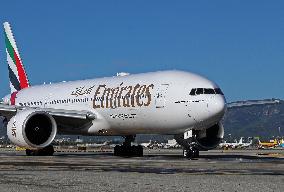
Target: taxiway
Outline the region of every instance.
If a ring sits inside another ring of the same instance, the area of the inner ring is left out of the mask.
[[[216,150],[205,152],[201,152],[200,158],[192,160],[185,159],[181,156],[182,150],[152,150],[144,149],[145,157],[125,158],[113,156],[111,152],[59,152],[50,157],[26,157],[23,152],[15,151],[0,150],[0,191],[76,191],[175,191],[266,191],[283,191],[284,183],[284,150],[227,150],[229,151]]]

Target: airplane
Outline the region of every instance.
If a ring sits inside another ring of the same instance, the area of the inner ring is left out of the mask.
[[[108,146],[112,143],[110,141],[106,141],[102,143],[88,143],[87,142],[86,147],[98,148]]]
[[[243,143],[243,139],[242,139],[239,147],[244,148],[246,148],[252,145],[253,139],[249,139],[250,141],[246,143]]]
[[[161,148],[164,146],[162,144],[157,142],[158,141],[154,141],[150,140],[149,143],[140,143],[140,144],[142,147],[151,149],[156,148]]]
[[[180,147],[176,140],[174,139],[170,139],[172,140],[168,140],[168,141],[164,146],[164,148],[168,149],[169,148],[176,148]]]
[[[151,140],[149,142],[150,143],[140,143],[141,146],[145,148],[150,148],[156,143]]]
[[[284,148],[284,139],[282,138],[279,142],[279,147]]]
[[[0,107],[0,114],[5,117],[5,124],[7,124],[7,135],[11,142],[18,146],[26,148],[26,156],[54,155],[54,149],[51,143],[57,134],[71,135],[121,136],[125,139],[122,145],[114,146],[114,156],[143,156],[143,149],[141,145],[136,146],[131,144],[135,139],[136,134],[164,134],[173,135],[179,145],[183,146],[183,155],[188,158],[194,158],[199,156],[199,151],[214,149],[220,142],[225,134],[221,121],[226,109],[226,103],[224,95],[219,87],[213,82],[199,75],[184,71],[170,70],[92,79],[30,86],[9,22],[4,22],[4,29],[11,93],[5,96]]]
[[[243,138],[242,136],[238,142],[237,141],[236,139],[235,142],[231,143],[228,143],[225,141],[219,144],[219,147],[224,148],[236,148],[243,145]]]
[[[225,141],[221,142],[220,142],[218,146],[221,148],[228,148],[229,146],[227,143],[226,139]]]
[[[277,139],[274,139],[274,140],[267,142],[262,142],[259,140],[258,139],[259,144],[259,148],[273,148],[277,146],[278,146],[278,142]]]

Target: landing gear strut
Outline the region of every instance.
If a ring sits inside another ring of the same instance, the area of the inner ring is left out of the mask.
[[[47,147],[37,150],[26,149],[26,155],[29,156],[52,156],[54,153],[54,147],[51,145],[47,146]]]
[[[186,148],[184,148],[183,151],[183,156],[189,159],[198,158],[199,156],[199,150],[197,148],[190,146],[192,147]]]
[[[197,143],[196,142],[196,134],[192,131],[194,130],[190,130],[188,131],[187,131],[183,134],[178,134],[174,136],[174,138],[177,142],[177,143],[183,147],[183,156],[189,159],[199,158],[199,152],[200,148],[199,148]]]
[[[125,140],[122,145],[116,145],[114,149],[114,156],[118,156],[135,157],[142,157],[143,155],[143,147],[141,145],[135,146],[131,146],[131,141],[132,143],[135,139],[135,136],[131,135],[129,136],[125,136]]]

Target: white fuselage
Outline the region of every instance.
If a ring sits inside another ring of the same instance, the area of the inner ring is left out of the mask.
[[[122,135],[145,134],[179,134],[192,129],[206,129],[219,122],[224,114],[226,106],[224,96],[220,94],[205,93],[204,89],[212,90],[219,89],[217,85],[207,79],[195,74],[179,71],[162,71],[124,76],[112,77],[78,81],[66,82],[29,87],[18,92],[15,101],[15,105],[21,106],[47,108],[78,110],[90,111],[96,114],[96,118],[87,128],[80,132],[74,132],[74,134],[93,135]],[[191,94],[192,89],[202,88],[204,93]]]

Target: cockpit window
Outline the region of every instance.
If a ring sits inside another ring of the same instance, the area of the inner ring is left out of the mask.
[[[214,89],[205,88],[204,90],[204,94],[215,94],[215,93]]]
[[[196,89],[192,89],[190,93],[190,95],[195,95]]]
[[[215,91],[216,94],[219,94],[224,95],[221,89],[220,88],[216,88]]]
[[[204,89],[202,88],[197,88],[196,91],[196,95],[199,95],[204,93]]]
[[[190,91],[190,95],[194,95],[207,94],[215,94],[224,95],[220,88],[214,88],[216,89],[208,88],[194,88]]]

